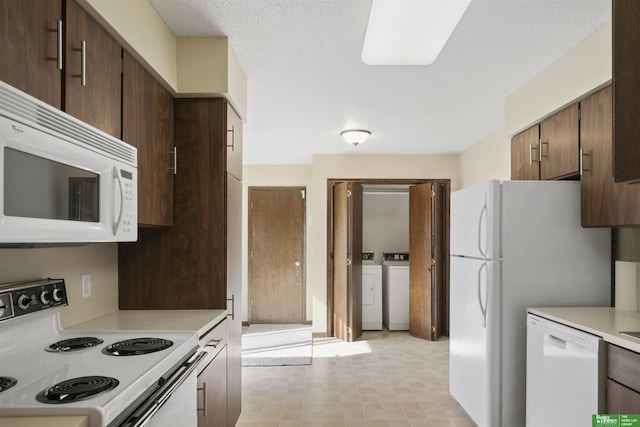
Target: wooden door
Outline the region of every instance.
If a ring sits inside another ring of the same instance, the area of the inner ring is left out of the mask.
[[[62,24],[62,0],[0,0],[0,59],[0,80],[9,84],[57,108],[62,108],[62,59],[59,52],[63,49],[60,32]]]
[[[540,173],[541,179],[546,180],[566,178],[578,175],[579,167],[578,163],[579,139],[578,103],[574,103],[568,107],[558,112],[544,120],[540,123],[540,147],[542,159],[540,166]]]
[[[284,188],[275,187],[271,188],[249,188],[249,257],[250,323],[266,323],[299,324],[304,322],[305,288],[305,263],[304,254],[306,205],[304,188],[298,187]]]
[[[121,97],[122,49],[108,33],[103,29],[73,0],[66,0],[66,15],[65,83],[65,97],[63,107],[65,111],[83,121],[117,138],[121,138]]]
[[[615,183],[613,176],[612,163],[612,87],[609,86],[581,101],[581,112],[580,131],[582,159],[581,194],[582,227],[607,227],[631,225],[640,225],[640,198],[640,186],[633,184]]]
[[[540,180],[539,143],[539,126],[536,125],[514,136],[511,140],[511,180]]]
[[[444,234],[442,226],[444,216],[444,190],[442,185],[435,183],[427,183],[410,187],[410,216],[409,220],[410,246],[410,263],[409,282],[410,292],[409,307],[410,315],[409,322],[411,335],[428,340],[438,340],[441,334],[443,326],[444,270]]]
[[[137,148],[138,158],[138,223],[142,226],[171,226],[173,222],[174,133],[174,107],[172,95],[146,71],[128,52],[124,52],[122,123],[123,140]]]
[[[335,336],[345,341],[354,341],[362,335],[362,288],[361,268],[362,248],[362,184],[346,181],[345,183],[336,183],[333,188],[333,332]]]

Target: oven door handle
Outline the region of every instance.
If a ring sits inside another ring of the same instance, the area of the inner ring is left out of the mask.
[[[197,352],[183,364],[173,376],[172,376],[158,388],[149,399],[147,403],[134,412],[121,426],[132,427],[143,427],[147,425],[153,417],[162,407],[171,396],[176,389],[182,384],[197,367],[202,360],[207,356],[207,352]]]

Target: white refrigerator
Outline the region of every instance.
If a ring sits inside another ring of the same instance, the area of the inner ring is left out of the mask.
[[[611,293],[610,229],[585,229],[580,226],[580,183],[576,181],[497,181],[493,180],[454,192],[451,196],[450,249],[450,392],[479,427],[519,427],[525,425],[526,337],[526,307],[543,306],[609,306]]]

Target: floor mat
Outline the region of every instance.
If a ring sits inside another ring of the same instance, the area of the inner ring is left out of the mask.
[[[275,366],[308,365],[312,363],[312,336],[311,325],[291,324],[255,324],[248,327],[242,335],[242,366]]]

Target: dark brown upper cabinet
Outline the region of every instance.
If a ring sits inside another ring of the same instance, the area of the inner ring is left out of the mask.
[[[560,179],[572,177],[578,175],[579,169],[578,159],[579,147],[579,106],[577,102],[547,118],[540,123],[540,179],[545,180]]]
[[[637,104],[640,97],[640,3],[636,0],[613,0],[612,22],[613,26],[612,42],[613,60],[613,159],[615,182],[635,182],[640,181],[640,109]]]
[[[140,226],[171,226],[173,222],[173,197],[174,173],[178,173],[177,160],[177,153],[174,146],[174,101],[172,96],[153,76],[152,77],[132,55],[125,51],[123,57],[122,124],[123,140],[138,149],[138,222]]]
[[[9,84],[57,108],[62,108],[62,75],[64,54],[63,49],[63,11],[61,0],[0,0],[0,59],[0,80]]]
[[[117,138],[121,138],[121,83],[122,49],[91,17],[72,0],[67,0],[64,8],[62,0],[0,0],[0,79],[13,86],[55,107],[60,108],[77,118]]]
[[[581,156],[581,203],[582,227],[606,227],[640,225],[640,191],[640,186],[623,183],[615,183],[613,176],[612,159],[612,87],[608,86],[582,100],[580,104],[581,111],[580,130]]]
[[[540,180],[539,143],[539,125],[536,125],[512,137],[511,144],[511,180]]]
[[[66,112],[91,125],[117,138],[121,138],[122,49],[114,39],[73,0],[67,0],[65,15],[66,46],[64,59],[65,73],[65,94],[63,107]]]

